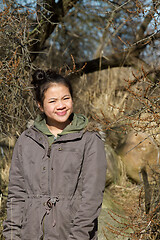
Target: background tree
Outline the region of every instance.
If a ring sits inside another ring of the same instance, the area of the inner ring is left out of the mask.
[[[131,1],[100,1],[84,1],[45,1],[41,0],[37,1],[32,1],[28,0],[24,1],[9,0],[1,2],[1,71],[2,75],[1,90],[2,93],[1,98],[1,109],[2,115],[1,126],[2,132],[9,132],[9,126],[17,126],[17,132],[20,126],[24,127],[26,123],[18,123],[21,114],[25,117],[26,121],[34,115],[34,107],[28,104],[28,95],[33,95],[28,88],[29,74],[31,70],[38,66],[43,66],[55,68],[64,66],[68,69],[73,69],[73,64],[71,56],[72,53],[75,63],[75,70],[83,68],[82,73],[89,73],[113,67],[127,67],[132,66],[140,71],[142,75],[146,75],[150,78],[151,73],[152,80],[156,85],[159,80],[159,69],[158,65],[160,28],[159,30],[159,1],[152,0],[148,1],[139,1],[135,0]],[[19,114],[16,121],[15,114]],[[4,126],[5,121],[8,127]],[[22,106],[17,105],[18,102]]]
[[[76,106],[76,110],[80,109],[87,114],[88,117],[94,117],[100,123],[107,133],[110,141],[115,130],[122,126],[125,133],[124,125],[133,129],[137,132],[141,131],[149,133],[151,128],[157,131],[151,134],[156,136],[160,121],[159,106],[159,85],[160,71],[159,67],[160,21],[159,17],[160,9],[160,2],[157,0],[97,0],[74,0],[70,1],[66,0],[4,0],[0,2],[0,25],[1,29],[0,34],[0,72],[1,76],[0,83],[0,108],[1,116],[0,120],[1,140],[0,166],[1,174],[6,175],[5,171],[9,169],[10,149],[15,143],[11,144],[12,137],[18,137],[26,126],[29,120],[35,118],[37,111],[36,103],[32,102],[33,96],[30,81],[32,71],[37,67],[59,69],[63,74],[67,74],[71,81],[75,90],[78,105]],[[2,178],[0,189],[6,189],[7,183],[7,179]],[[109,69],[107,73],[101,70],[105,69]],[[119,142],[121,137],[117,133]],[[7,143],[6,136],[10,137]]]

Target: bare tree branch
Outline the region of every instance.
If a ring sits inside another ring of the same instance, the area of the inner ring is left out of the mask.
[[[149,35],[147,35],[143,38],[139,39],[139,41],[135,42],[130,49],[130,53],[134,54],[133,55],[138,57],[139,55],[147,46],[148,45],[153,41],[158,40],[156,39],[160,39],[160,30],[156,32]]]
[[[43,6],[41,6],[43,10],[41,16],[42,16],[40,21],[38,22],[36,27],[34,29],[30,34],[30,39],[29,48],[31,55],[31,60],[33,61],[36,57],[38,53],[42,48],[45,42],[52,33],[56,27],[58,23],[62,21],[63,18],[67,13],[74,5],[78,0],[69,1],[67,0],[57,2],[59,3],[54,3],[56,2],[52,0],[48,1],[44,0],[46,1],[43,1]]]
[[[137,30],[136,39],[137,42],[142,39],[145,38],[145,31],[147,30],[148,26],[153,19],[153,15],[157,12],[157,9],[160,5],[160,3],[159,3],[155,5],[155,0],[153,2],[153,6],[151,6],[151,9],[146,16],[145,16],[143,21],[140,26],[138,32]],[[143,8],[142,11],[144,11]]]
[[[141,39],[137,42],[136,42],[130,47],[126,51],[114,54],[111,55],[106,57],[104,56],[101,58],[97,58],[89,61],[78,63],[76,63],[76,68],[80,68],[86,64],[86,66],[83,70],[83,72],[87,74],[88,73],[94,72],[99,70],[100,63],[101,65],[101,70],[114,67],[122,67],[120,66],[126,67],[130,67],[130,66],[134,67],[138,67],[138,66],[140,63],[140,67],[142,63],[145,65],[147,65],[143,60],[139,58],[139,52],[142,52],[143,48],[144,50],[148,44],[155,40],[160,39],[160,31],[156,31],[158,32],[149,35],[142,39]]]

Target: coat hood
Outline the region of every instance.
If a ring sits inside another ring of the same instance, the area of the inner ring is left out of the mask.
[[[88,120],[84,115],[80,114],[75,114],[75,113],[70,116],[71,120],[71,123],[67,126],[66,127],[62,132],[55,137],[49,130],[46,124],[46,119],[44,114],[39,114],[34,122],[34,127],[35,127],[49,138],[48,139],[50,145],[59,137],[70,133],[74,133],[79,132],[84,129],[87,125],[88,124]]]
[[[88,118],[81,114],[77,114],[73,113],[71,117],[71,123],[58,135],[62,135],[73,132],[78,132],[82,130],[86,127],[88,123]],[[39,130],[45,134],[48,135],[52,134],[49,130],[46,124],[46,119],[44,114],[39,114],[34,122],[34,126]]]

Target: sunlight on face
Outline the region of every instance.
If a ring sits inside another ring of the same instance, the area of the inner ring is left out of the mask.
[[[40,103],[39,106],[41,111],[45,113],[47,120],[47,124],[54,126],[58,125],[62,127],[67,125],[69,116],[70,116],[73,111],[73,103],[71,95],[69,90],[65,85],[61,84],[53,83],[47,90],[44,94],[44,97],[43,106],[40,106]]]

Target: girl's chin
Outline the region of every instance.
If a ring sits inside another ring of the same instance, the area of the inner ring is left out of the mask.
[[[67,118],[64,114],[64,116],[56,116],[58,117],[54,120],[57,122],[62,123],[68,122],[68,116]]]

